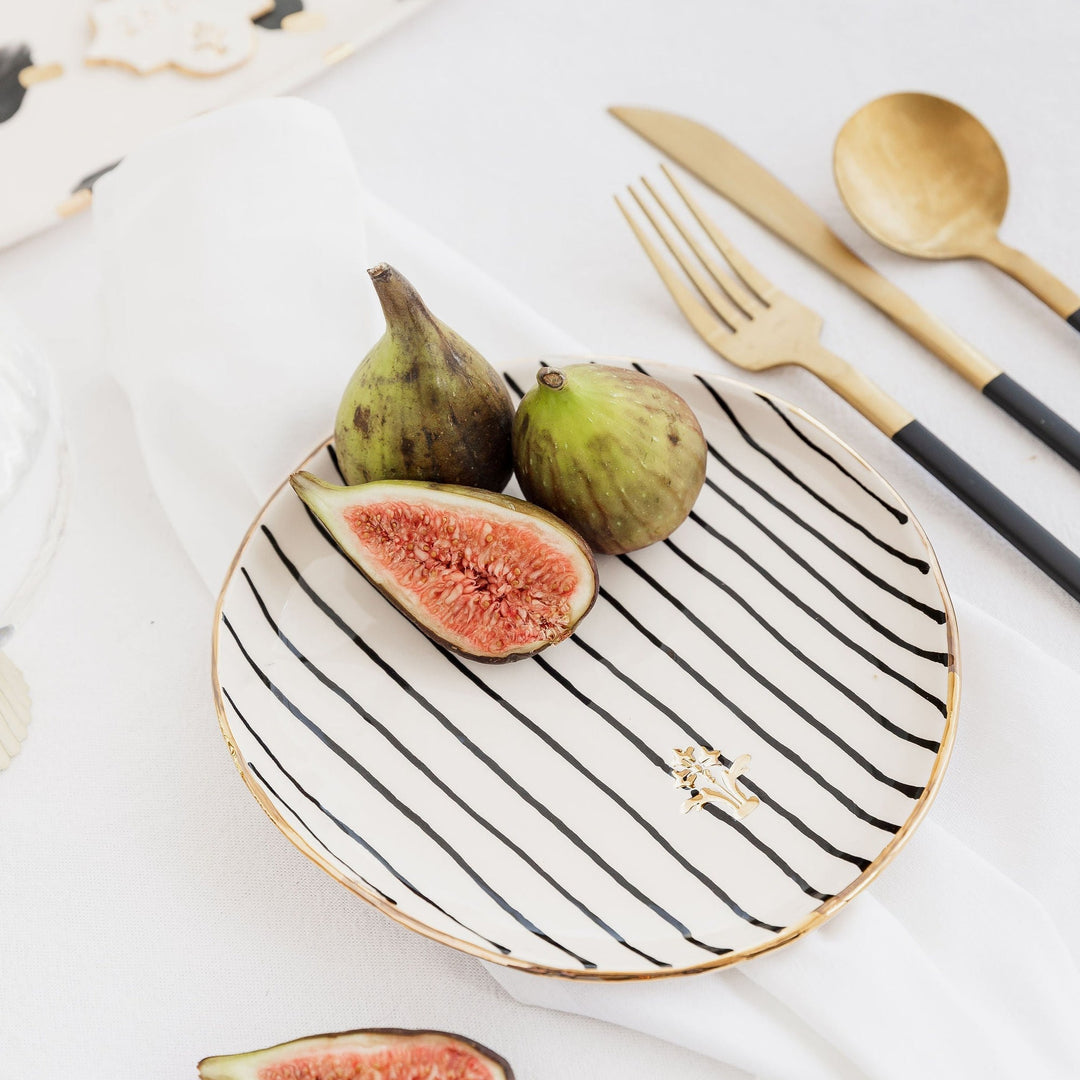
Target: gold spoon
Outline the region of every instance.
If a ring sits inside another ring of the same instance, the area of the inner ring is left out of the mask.
[[[834,172],[841,196],[856,221],[880,243],[902,253],[926,259],[982,258],[1012,276],[1080,331],[1080,296],[1025,254],[1002,243],[996,234],[1006,211],[1009,187],[1006,164],[1000,149],[986,128],[963,108],[938,96],[910,92],[887,95],[865,105],[844,124],[834,146]]]

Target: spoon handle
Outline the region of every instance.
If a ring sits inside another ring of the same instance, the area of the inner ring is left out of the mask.
[[[1021,385],[1003,372],[988,382],[982,389],[983,394],[1053,449],[1075,468],[1080,469],[1080,432]]]
[[[892,436],[893,441],[939,480],[1023,554],[1075,599],[1080,600],[1080,558],[919,422],[914,419]]]
[[[1041,265],[1022,252],[1005,244],[994,236],[977,250],[979,255],[1015,279],[1080,332],[1080,296]]]

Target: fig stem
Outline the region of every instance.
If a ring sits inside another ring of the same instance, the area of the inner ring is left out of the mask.
[[[398,271],[387,263],[381,263],[368,270],[386,319],[388,329],[409,324],[422,325],[433,320],[431,314],[411,283]]]
[[[543,367],[538,371],[537,378],[538,384],[552,390],[558,391],[562,389],[566,383],[566,379],[564,375],[560,370],[550,367]]]

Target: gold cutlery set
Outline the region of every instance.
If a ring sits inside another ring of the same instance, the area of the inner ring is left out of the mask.
[[[752,372],[792,363],[807,369],[836,391],[1076,599],[1080,600],[1080,558],[937,438],[900,404],[818,341],[823,319],[773,286],[731,244],[679,180],[663,165],[664,173],[709,244],[703,242],[654,185],[642,180],[650,199],[629,188],[647,227],[619,199],[615,200],[684,316],[713,350],[729,362]],[[927,258],[980,257],[999,265],[1080,330],[1080,297],[1031,259],[996,239],[1009,190],[1004,162],[995,143],[974,117],[948,102],[922,94],[896,94],[872,102],[848,121],[836,143],[835,168],[840,191],[854,217],[875,237],[896,250]],[[857,256],[808,205],[744,153],[713,130],[681,116],[646,108],[612,107],[612,114],[702,181],[856,291],[1079,470],[1080,432]],[[671,254],[666,257],[649,236],[656,236]]]

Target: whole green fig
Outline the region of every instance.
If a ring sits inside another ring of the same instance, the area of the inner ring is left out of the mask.
[[[520,402],[514,422],[513,439],[516,475],[526,498],[557,515],[579,532],[596,552],[615,554],[636,550],[669,536],[688,515],[704,482],[707,447],[701,427],[686,401],[660,381],[629,368],[585,363],[560,369],[541,367],[536,384]]]
[[[386,263],[369,270],[386,319],[386,331],[353,373],[342,398],[335,423],[335,444],[341,470],[349,485],[384,479],[422,480],[502,491],[513,470],[511,436],[514,410],[508,391],[499,375],[466,340],[433,316],[408,280]]]

